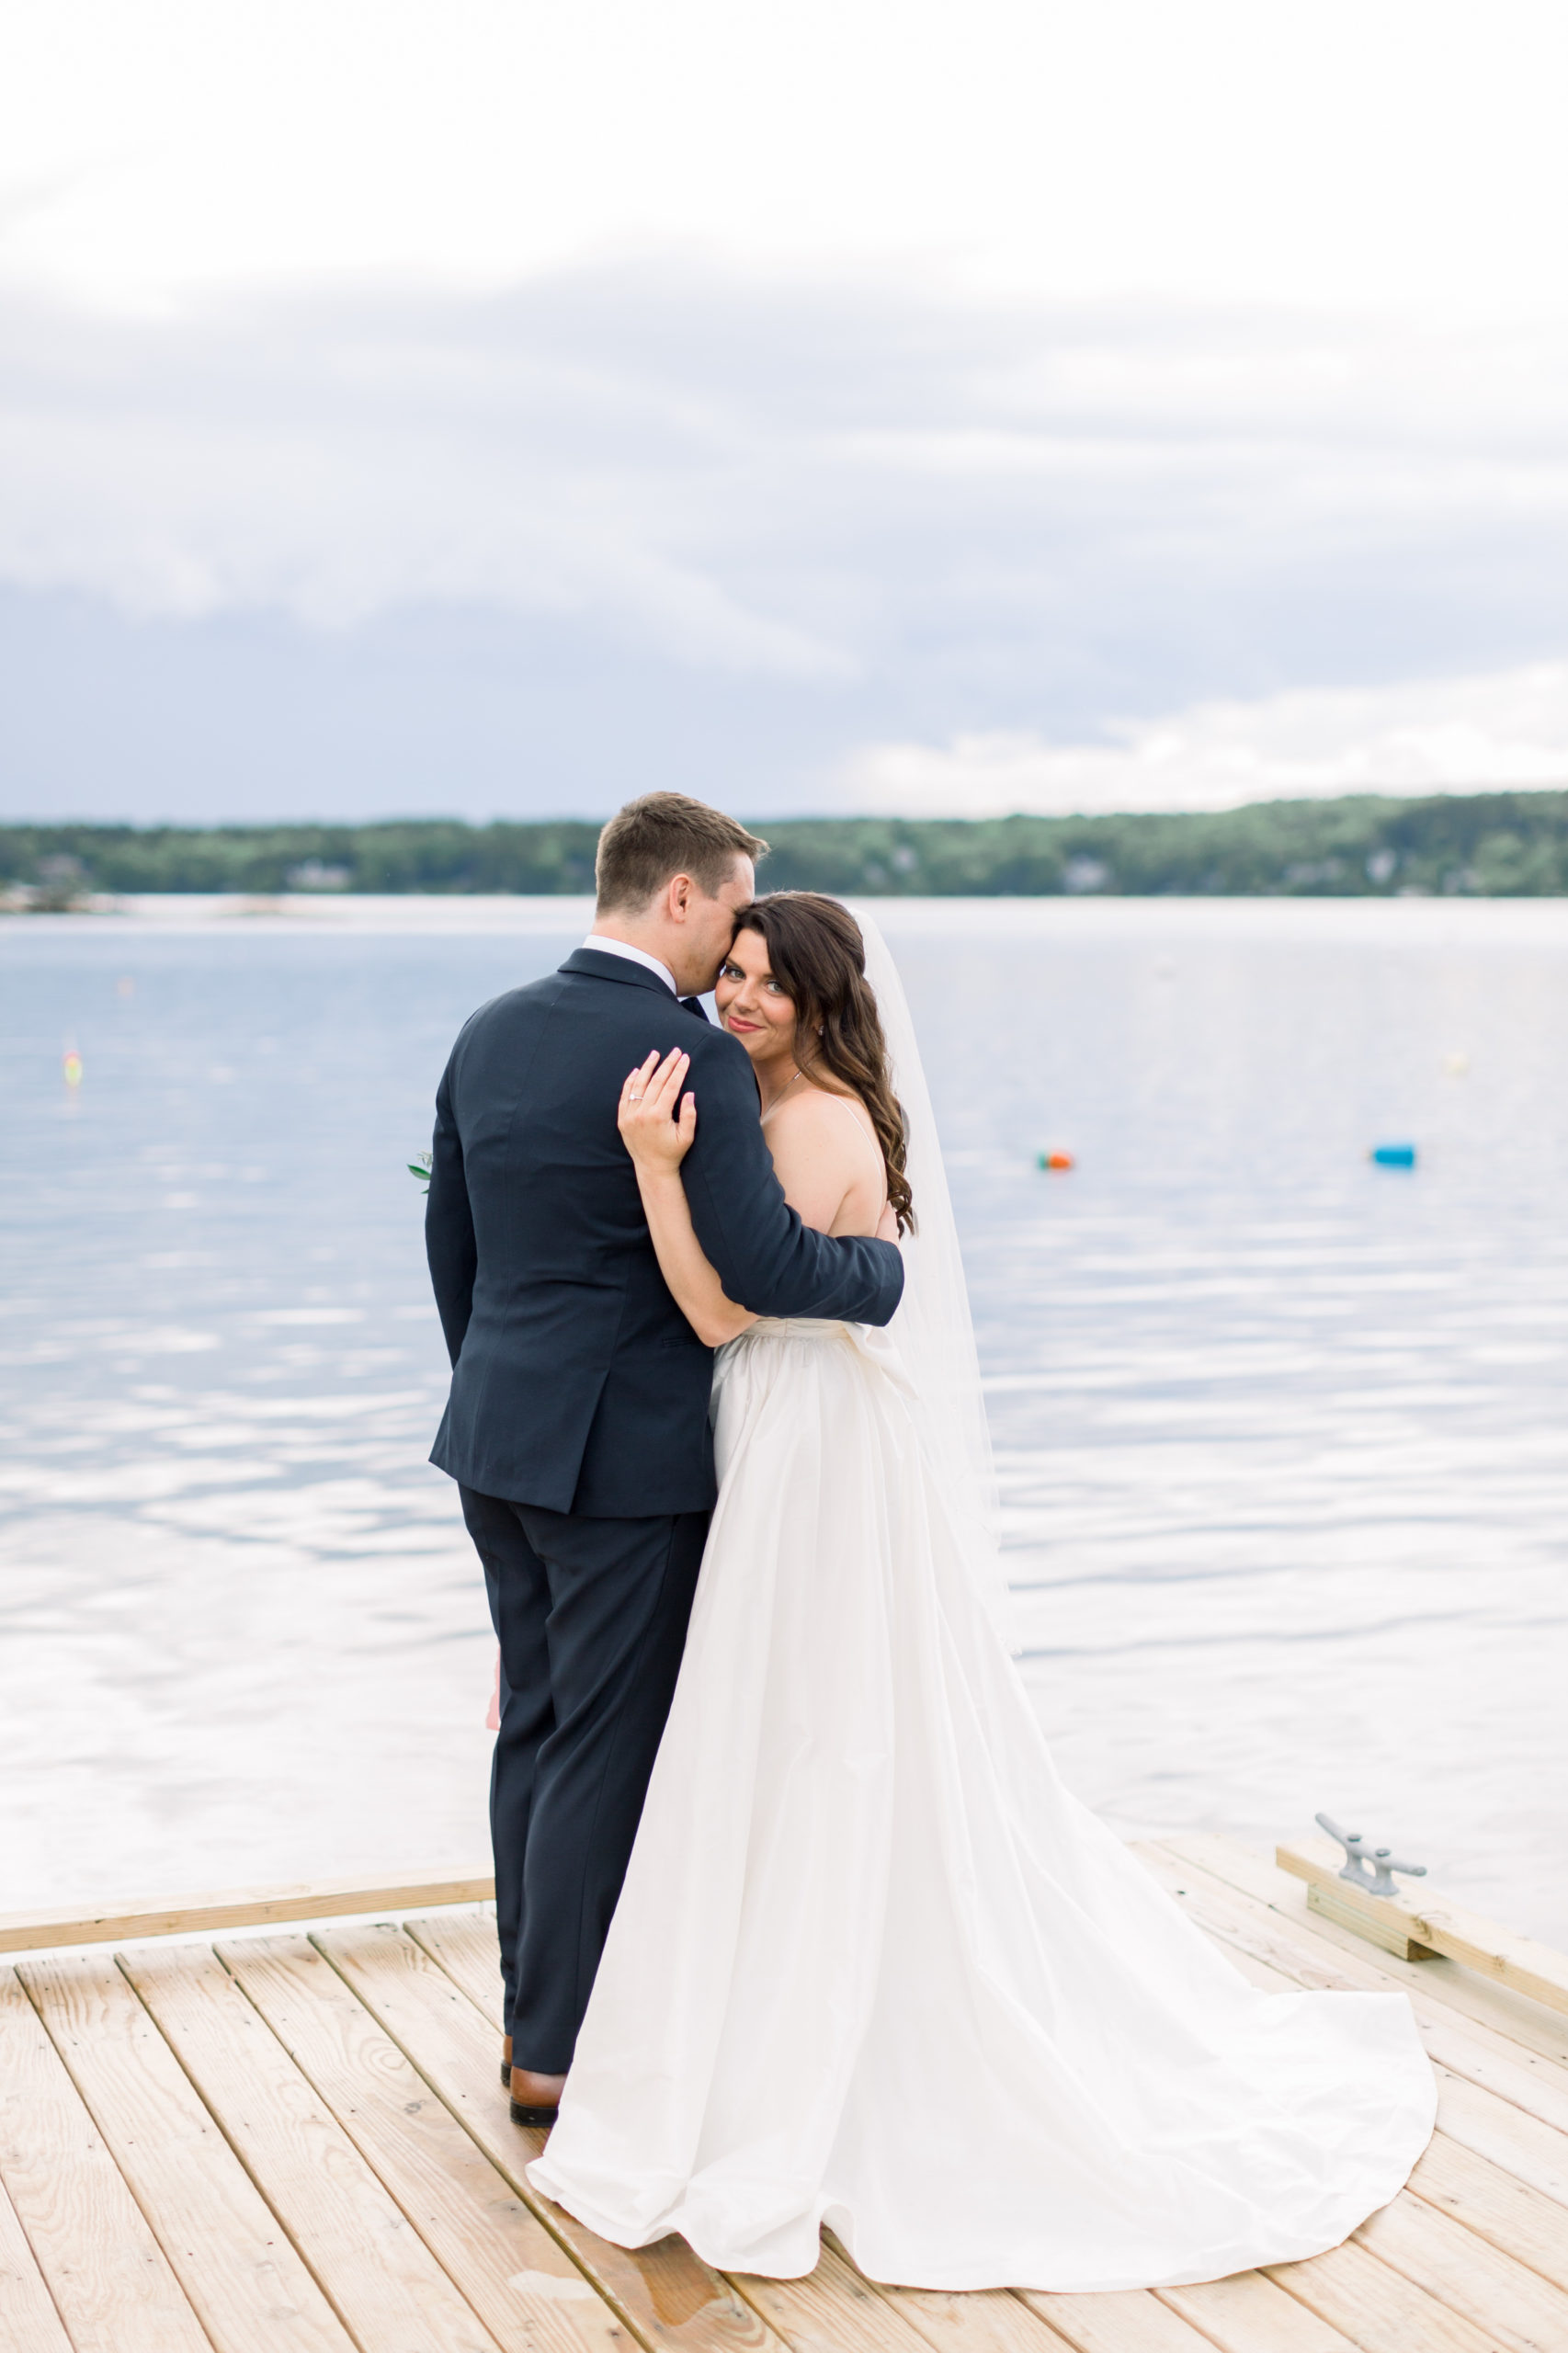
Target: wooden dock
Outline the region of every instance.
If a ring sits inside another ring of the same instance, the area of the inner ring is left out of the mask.
[[[1204,2286],[1127,2294],[937,2293],[872,2287],[829,2245],[812,2277],[792,2283],[714,2274],[675,2238],[635,2255],[607,2245],[528,2188],[523,2170],[544,2137],[512,2126],[498,2075],[499,1984],[493,1922],[473,1904],[394,1923],[281,1926],[347,1912],[457,1903],[483,1883],[474,1879],[211,1899],[194,1919],[176,1906],[85,1922],[0,1922],[0,1950],[35,1954],[0,1971],[0,2353],[1568,2353],[1568,2016],[1551,1993],[1568,1979],[1562,1959],[1496,1938],[1427,1902],[1421,1921],[1469,1944],[1458,1961],[1413,1934],[1417,1960],[1369,1944],[1343,1917],[1312,1905],[1298,1853],[1290,1870],[1223,1839],[1177,1838],[1139,1848],[1149,1868],[1258,1985],[1406,1989],[1441,2084],[1439,2131],[1405,2191],[1330,2255]],[[204,1939],[108,1951],[97,1941],[195,1925]],[[1517,1988],[1519,1967],[1540,1975],[1547,1998]],[[218,1934],[260,1919],[278,1932]]]

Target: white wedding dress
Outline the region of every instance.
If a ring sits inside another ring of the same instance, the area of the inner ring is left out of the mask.
[[[825,2223],[865,2273],[885,2282],[937,2289],[1117,2290],[1205,2279],[1331,2248],[1400,2188],[1433,2130],[1436,2085],[1403,1995],[1258,1993],[1180,1912],[1123,1844],[1062,1787],[991,1607],[952,1436],[971,1387],[954,1403],[950,1359],[968,1335],[931,1322],[929,1287],[885,1334],[834,1323],[762,1322],[720,1353],[714,1388],[720,1490],[676,1694],[559,2117],[531,2183],[611,2242],[638,2246],[676,2231],[716,2268],[788,2278],[812,2270]],[[911,1154],[917,1211],[937,1223],[938,1173]],[[927,1106],[908,1042],[897,1059],[901,1097]],[[949,1395],[926,1344],[946,1337]],[[886,1019],[894,980],[875,980]]]

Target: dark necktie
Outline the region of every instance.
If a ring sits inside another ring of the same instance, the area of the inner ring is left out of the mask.
[[[700,999],[695,995],[679,999],[683,1009],[707,1023],[708,1017]]]

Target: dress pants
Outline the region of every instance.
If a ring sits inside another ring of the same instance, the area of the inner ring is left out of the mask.
[[[675,1689],[709,1522],[707,1511],[631,1518],[598,1518],[563,1514],[460,1488],[464,1517],[483,1564],[501,1655],[500,1721],[492,1772],[491,1815],[506,2024],[517,2065],[543,2075],[567,2072],[635,1837],[645,1792]]]

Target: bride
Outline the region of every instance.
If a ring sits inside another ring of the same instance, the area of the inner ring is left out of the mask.
[[[828,1233],[903,1233],[908,1270],[903,1303],[886,1334],[836,1323],[757,1320],[727,1300],[694,1237],[679,1172],[699,1116],[680,1054],[631,1075],[619,1114],[665,1280],[700,1338],[719,1345],[712,1401],[720,1485],[677,1689],[554,2131],[529,2179],[604,2237],[631,2247],[676,2231],[714,2267],[787,2278],[812,2270],[825,2223],[869,2277],[926,2289],[1118,2290],[1207,2279],[1326,2250],[1399,2190],[1433,2129],[1436,2086],[1403,1995],[1256,1992],[1165,1896],[1121,1843],[1062,1788],[1006,1645],[1001,1577],[988,1532],[983,1406],[950,1206],[907,1008],[887,949],[831,898],[780,892],[744,913],[715,992],[721,1019],[751,1055],[778,1176],[803,1221]]]

